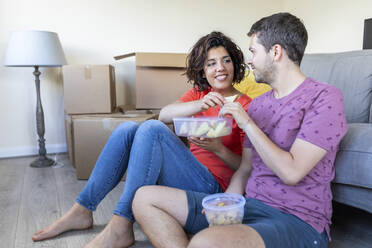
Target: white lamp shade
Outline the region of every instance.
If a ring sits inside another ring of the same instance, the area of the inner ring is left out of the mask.
[[[62,47],[57,34],[53,32],[29,30],[27,31],[15,31],[10,33],[8,45],[5,53],[4,66],[21,67],[31,67],[35,66],[46,67],[58,67],[66,64],[66,60],[63,51]]]

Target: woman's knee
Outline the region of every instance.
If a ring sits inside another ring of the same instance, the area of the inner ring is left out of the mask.
[[[137,122],[131,121],[127,121],[125,122],[124,122],[120,124],[119,125],[116,129],[120,129],[118,130],[125,129],[130,129],[128,130],[136,129],[140,126],[139,125]]]
[[[120,124],[120,125],[116,127],[113,133],[114,134],[118,135],[135,134],[136,130],[138,129],[139,125],[138,123],[131,121],[127,121],[129,122],[124,122]]]
[[[147,133],[158,133],[163,132],[168,130],[168,127],[162,122],[158,120],[147,120],[140,125],[139,130],[139,131]]]

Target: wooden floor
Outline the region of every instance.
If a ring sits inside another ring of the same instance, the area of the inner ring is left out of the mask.
[[[67,232],[55,239],[34,243],[31,239],[32,234],[37,230],[49,224],[66,212],[72,205],[74,200],[85,184],[85,181],[76,180],[75,171],[65,154],[59,154],[51,157],[57,160],[57,166],[41,169],[28,167],[34,157],[30,157],[6,159],[0,159],[0,248],[48,247],[75,248],[81,247],[101,231],[112,216],[112,212],[121,194],[123,187],[123,181],[107,196],[94,213],[94,226],[91,230]],[[330,245],[331,248],[362,248],[372,247],[372,215],[362,211],[339,204],[334,204],[335,211],[332,229],[333,240]],[[142,248],[152,247],[137,225],[135,229],[136,243],[131,247]]]

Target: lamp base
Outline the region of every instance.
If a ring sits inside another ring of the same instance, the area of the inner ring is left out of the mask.
[[[54,160],[51,159],[47,157],[39,157],[31,163],[30,166],[36,168],[40,168],[49,167],[53,165],[55,163]]]

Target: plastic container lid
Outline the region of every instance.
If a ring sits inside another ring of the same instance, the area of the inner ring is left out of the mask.
[[[232,118],[210,117],[175,117],[173,119],[175,132],[178,136],[182,136],[189,137],[187,136],[201,137],[214,138],[223,136],[230,135],[232,131],[232,122],[233,124]]]
[[[202,205],[206,210],[219,211],[226,211],[242,207],[244,206],[246,201],[244,197],[242,195],[233,193],[219,193],[211,195],[205,197],[202,201]],[[222,202],[226,203],[226,201],[231,201],[231,204],[220,206],[217,203]]]

